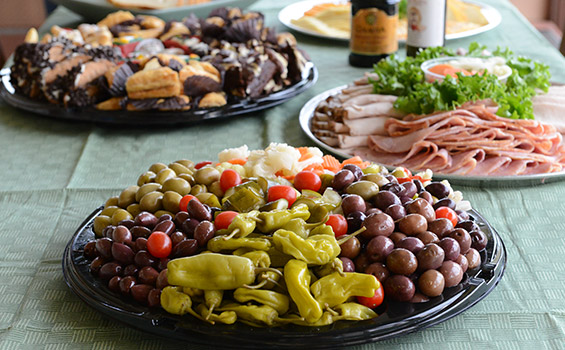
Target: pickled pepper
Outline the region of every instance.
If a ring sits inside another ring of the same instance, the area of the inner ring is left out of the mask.
[[[305,239],[291,231],[280,229],[273,234],[273,243],[277,249],[300,260],[312,265],[323,265],[328,263],[338,256],[341,251],[340,247],[333,235],[323,234],[312,235]]]
[[[304,261],[293,259],[284,266],[284,278],[290,296],[298,308],[300,315],[309,323],[313,323],[317,321],[322,317],[323,313],[320,303],[314,298],[310,292],[310,284],[311,276],[307,265]]]
[[[292,209],[285,209],[275,210],[267,212],[260,212],[257,216],[257,227],[261,232],[265,233],[269,233],[284,226],[286,224],[292,219],[296,218],[300,218],[306,220],[310,217],[310,213],[308,209],[308,205],[303,204],[292,206]]]
[[[333,307],[347,301],[350,297],[357,296],[372,297],[377,289],[380,288],[380,284],[376,277],[370,274],[350,272],[342,274],[335,272],[317,280],[311,287],[311,291],[317,301],[323,305],[329,307]]]
[[[278,318],[278,314],[276,310],[269,306],[265,305],[258,306],[256,305],[243,305],[234,303],[230,303],[221,306],[218,310],[221,311],[233,311],[237,314],[238,318],[245,320],[252,324],[261,325],[266,325],[270,326],[275,324],[276,319]]]
[[[216,233],[219,235],[226,235],[222,237],[225,239],[229,239],[233,237],[238,238],[243,238],[247,236],[253,232],[256,226],[256,222],[255,219],[259,213],[256,209],[246,213],[241,213],[234,217],[234,218],[226,230],[220,230]]]
[[[244,248],[249,248],[255,250],[261,250],[268,251],[271,247],[271,243],[268,239],[264,238],[233,238],[226,240],[221,236],[216,236],[208,241],[207,246],[208,249],[214,252],[227,251],[233,251],[237,249]]]
[[[233,295],[236,301],[241,303],[245,303],[249,301],[254,301],[264,305],[270,306],[277,311],[279,315],[283,315],[288,311],[289,307],[289,298],[284,294],[269,290],[243,288],[239,288],[234,291]]]

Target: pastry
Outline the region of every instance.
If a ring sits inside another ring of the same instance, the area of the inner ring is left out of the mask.
[[[129,78],[126,83],[126,90],[130,99],[142,99],[168,97],[176,96],[180,95],[181,89],[181,85],[178,74],[170,68],[166,67],[160,67],[162,68],[147,70],[143,70],[136,73]]]

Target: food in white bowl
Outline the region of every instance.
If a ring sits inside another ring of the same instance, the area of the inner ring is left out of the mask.
[[[478,57],[469,57],[464,56],[460,57],[445,57],[429,60],[422,63],[421,68],[425,72],[426,82],[442,81],[448,75],[457,78],[457,73],[467,76],[478,74],[480,75],[487,74],[495,74],[503,83],[512,73],[512,69],[506,63],[506,59],[502,57],[496,56],[484,58]]]

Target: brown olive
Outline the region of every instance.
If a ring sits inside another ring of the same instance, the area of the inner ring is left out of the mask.
[[[455,201],[449,198],[444,198],[442,199],[441,199],[434,204],[433,207],[435,209],[442,207],[448,207],[453,210],[455,210],[456,206],[456,205]]]
[[[407,237],[404,233],[398,232],[393,232],[389,237],[394,243],[395,245],[398,244],[399,241],[404,238]]]
[[[407,215],[406,210],[404,206],[400,204],[394,204],[385,209],[385,213],[389,215],[395,221],[399,220]]]
[[[469,215],[466,211],[460,210],[456,210],[456,212],[458,216],[458,222],[462,222],[465,221],[470,220],[470,216]]]
[[[394,204],[400,205],[402,203],[401,202],[398,196],[390,191],[386,190],[383,190],[378,193],[373,197],[372,201],[375,206],[376,207],[383,211],[384,211],[390,206]]]
[[[176,213],[173,220],[174,222],[177,227],[181,227],[182,223],[187,219],[189,218],[189,214],[185,211],[178,211],[180,212]]]
[[[331,187],[337,191],[339,191],[345,188],[351,184],[355,181],[355,176],[351,171],[347,170],[341,170],[335,174],[331,184]]]
[[[463,254],[460,254],[456,260],[454,261],[457,263],[461,266],[464,274],[467,271],[469,264],[466,258]]]
[[[384,213],[375,213],[366,217],[363,223],[363,227],[367,227],[365,231],[360,234],[366,239],[370,239],[373,237],[381,235],[385,236],[389,236],[393,232],[395,227],[394,222],[390,216]]]
[[[170,237],[172,242],[173,247],[174,246],[187,238],[185,234],[183,232],[179,231],[174,231],[176,232],[171,233]]]
[[[419,214],[425,217],[428,222],[430,222],[436,219],[435,212],[432,205],[427,201],[421,198],[418,198],[405,204],[405,208],[407,213],[412,214]]]
[[[121,279],[121,277],[119,276],[115,276],[111,278],[108,283],[108,288],[112,291],[116,293],[119,293],[120,289],[119,288],[119,283]]]
[[[463,269],[460,265],[453,261],[444,261],[439,270],[445,279],[445,287],[452,287],[458,285],[461,281],[463,277]]]
[[[199,247],[206,247],[207,242],[214,237],[215,233],[215,227],[213,223],[205,220],[206,221],[202,221],[195,227],[193,235],[197,242]]]
[[[111,253],[112,240],[108,238],[104,237],[97,240],[95,246],[98,253],[102,258],[107,259],[107,260],[112,259],[112,251]]]
[[[418,287],[421,292],[425,295],[431,297],[435,297],[441,295],[444,289],[445,285],[445,279],[443,275],[437,270],[430,269],[424,272],[418,279]]]
[[[134,252],[130,247],[124,244],[115,242],[112,244],[111,251],[112,255],[115,260],[120,263],[124,265],[127,265],[132,263],[134,258],[135,253]]]
[[[481,259],[480,254],[476,249],[472,248],[470,248],[468,252],[465,255],[466,258],[468,262],[468,269],[474,269],[480,266],[481,262]]]
[[[367,266],[363,272],[367,274],[371,274],[376,277],[379,281],[380,283],[384,283],[386,279],[390,276],[390,272],[389,271],[384,264],[376,262]]]
[[[453,225],[451,221],[445,218],[438,218],[428,223],[428,231],[430,231],[434,233],[440,238],[442,238],[453,230]]]
[[[120,275],[122,271],[122,266],[119,264],[115,262],[108,262],[101,266],[99,272],[98,270],[98,275],[101,279],[106,280],[110,280],[112,277]]]
[[[405,276],[401,275],[392,275],[387,278],[384,282],[385,294],[386,296],[398,301],[404,302],[409,301],[414,297],[415,291],[415,286],[411,279]]]
[[[400,185],[405,188],[404,195],[411,198],[415,196],[417,192],[417,186],[411,181],[409,181],[402,184]]]
[[[147,296],[147,305],[150,307],[156,307],[160,306],[160,301],[161,289],[153,288],[155,289],[150,290],[150,291]]]
[[[362,212],[358,211],[354,211],[354,212],[348,214],[346,218],[348,231],[350,233],[352,233],[358,230],[362,227],[363,223],[366,218],[366,215]]]
[[[426,231],[428,226],[427,221],[425,217],[419,214],[409,214],[402,218],[398,222],[398,227],[401,232],[409,236],[417,235]]]
[[[168,262],[171,260],[168,258],[160,258],[157,264],[156,270],[159,271],[159,272],[167,268]]]
[[[154,214],[147,212],[141,212],[140,214],[136,216],[134,221],[137,225],[144,226],[150,229],[151,229],[155,226],[158,221],[158,219]]]
[[[129,242],[132,240],[132,235],[129,229],[126,227],[122,225],[117,225],[119,226],[116,226],[112,233],[112,238],[114,242],[122,243]]]
[[[341,260],[343,268],[343,272],[355,272],[355,265],[352,259],[345,257],[340,257],[339,259]]]
[[[139,267],[151,266],[155,264],[156,262],[155,258],[148,252],[144,250],[140,250],[135,254],[134,259],[135,264]]]
[[[136,239],[141,237],[146,238],[151,234],[151,230],[149,228],[142,226],[134,226],[131,230],[131,232],[133,239]]]
[[[121,221],[120,221],[117,226],[124,226],[129,229],[131,229],[135,224],[135,222],[131,219],[126,219]]]
[[[471,246],[472,242],[471,237],[467,231],[465,229],[461,228],[456,228],[450,232],[448,236],[454,239],[459,243],[460,249],[460,253],[462,254],[466,254],[469,250]]]
[[[341,250],[340,257],[346,257],[351,259],[355,259],[359,254],[361,250],[361,245],[357,237],[352,237],[340,245]],[[342,237],[345,238],[346,236]],[[342,238],[341,236],[340,239]]]
[[[148,296],[150,292],[153,288],[153,286],[145,284],[137,284],[132,287],[131,288],[130,293],[133,298],[138,302],[143,304],[147,304],[148,302]]]
[[[442,248],[438,245],[434,243],[426,244],[423,249],[417,253],[417,257],[419,269],[423,271],[430,269],[436,269],[440,267],[444,260],[445,254]]]
[[[355,177],[355,181],[358,181],[362,179],[360,178],[364,175],[362,169],[358,166],[354,164],[347,164],[343,166],[343,170],[344,169],[351,171]]]
[[[363,252],[357,256],[358,257],[354,259],[355,267],[356,271],[360,272],[364,271],[366,267],[370,264],[370,261],[368,255]]]
[[[123,273],[124,276],[136,276],[139,270],[137,266],[134,264],[129,264],[124,268]]]
[[[449,237],[444,237],[446,238],[441,239],[438,245],[444,250],[445,254],[445,260],[449,260],[454,261],[459,257],[460,253],[460,247],[458,242],[454,239]]]
[[[97,257],[98,255],[98,253],[96,249],[96,242],[94,241],[90,241],[84,246],[83,251],[83,255],[84,255],[86,259],[91,260]]]
[[[436,234],[433,233],[429,231],[425,231],[425,232],[419,234],[415,236],[417,238],[421,240],[424,244],[425,245],[431,243],[439,243],[439,239]]]
[[[429,192],[430,194],[438,199],[442,199],[448,196],[450,191],[448,187],[444,184],[440,182],[430,182],[425,188],[425,190]]]
[[[148,284],[154,286],[159,275],[159,272],[152,267],[150,266],[145,266],[139,270],[138,277],[139,282],[141,283]]]
[[[167,274],[168,270],[166,269],[162,269],[158,276],[155,284],[157,288],[162,289],[169,285],[168,282]]]
[[[187,239],[183,241],[182,241],[176,245],[173,249],[172,254],[173,257],[177,258],[189,256],[193,255],[197,252],[198,246],[198,242],[194,239]]]
[[[173,231],[174,233],[175,227],[174,222],[170,220],[165,220],[160,222],[153,228],[153,232],[157,231],[167,233],[165,234],[170,235]]]
[[[92,274],[97,275],[99,274],[100,269],[105,262],[104,258],[100,257],[102,256],[97,256],[99,257],[94,258],[91,263],[90,262],[89,268]]]
[[[147,238],[143,237],[140,237],[135,240],[135,249],[136,253],[143,250],[146,250],[147,244]]]
[[[402,248],[395,248],[388,255],[386,259],[386,265],[389,271],[396,274],[405,275],[409,275],[415,272],[418,267],[418,261],[413,253],[406,249]]]
[[[415,237],[412,236],[403,238],[397,242],[395,246],[398,248],[404,248],[410,251],[415,254],[416,254],[421,250],[424,248],[424,243],[419,239]]]
[[[104,228],[102,232],[102,236],[105,237],[112,239],[113,239],[113,232],[116,226],[110,225]]]
[[[457,223],[456,228],[462,228],[466,230],[467,232],[478,231],[479,229],[479,227],[474,221],[470,220],[464,220],[466,221],[461,221]]]
[[[353,212],[365,212],[366,208],[365,200],[360,196],[355,194],[351,194],[346,196],[342,199],[341,207],[343,211],[345,216],[346,216]]]
[[[200,221],[197,220],[192,218],[188,218],[182,223],[181,228],[182,232],[189,238],[193,238],[194,236],[194,232]]]
[[[410,301],[410,303],[422,303],[427,302],[429,301],[429,297],[428,297],[422,293],[416,292],[413,297]]]
[[[482,230],[477,230],[479,231],[474,231],[470,232],[471,240],[472,240],[471,247],[477,250],[478,251],[485,249],[488,242],[488,238]]]
[[[135,277],[131,276],[125,276],[120,280],[119,285],[120,292],[124,295],[129,295],[131,288],[135,285],[137,281]]]
[[[425,200],[429,202],[429,203],[433,203],[433,199],[432,195],[428,192],[426,191],[422,191],[422,192],[418,194],[418,198],[424,199]]]
[[[212,218],[210,209],[207,205],[203,204],[198,200],[196,199],[192,199],[188,204],[187,210],[191,218],[193,218],[200,221],[206,220],[208,221],[212,221]]]
[[[370,240],[366,247],[366,254],[368,254],[370,260],[374,262],[384,262],[389,254],[390,254],[395,247],[393,241],[389,238],[385,236],[376,236]]]

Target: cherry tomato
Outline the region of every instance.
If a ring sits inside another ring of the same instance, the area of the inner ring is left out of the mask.
[[[371,297],[369,297],[357,296],[356,298],[359,303],[363,305],[372,309],[373,309],[381,305],[384,299],[384,293],[382,285],[377,289],[376,288],[375,295]]]
[[[297,194],[295,189],[289,186],[281,185],[273,185],[268,190],[268,202],[276,201],[277,200],[283,198],[287,200],[289,204],[289,208],[295,202],[297,198]]]
[[[195,196],[191,195],[185,195],[181,200],[179,203],[179,210],[181,211],[185,211],[186,213],[188,204],[192,199],[197,199]]]
[[[150,254],[157,258],[164,258],[168,257],[172,250],[172,242],[170,238],[166,233],[158,231],[154,231],[147,240],[147,249]]]
[[[316,192],[320,189],[322,184],[319,176],[315,173],[311,171],[300,171],[295,177],[294,182],[294,186],[297,190],[301,191],[304,189],[311,190]]]
[[[224,211],[219,213],[216,217],[214,221],[214,225],[217,231],[218,230],[223,229],[227,229],[233,220],[239,213],[234,211]]]
[[[436,216],[436,218],[445,218],[451,221],[454,227],[457,225],[458,221],[458,217],[456,212],[452,209],[448,207],[440,207],[435,210]]]
[[[241,177],[238,172],[232,169],[227,169],[222,172],[219,182],[220,180],[220,188],[224,191],[228,190],[230,188],[238,185],[241,184]]]
[[[348,230],[348,226],[346,218],[342,215],[338,214],[331,214],[328,218],[326,225],[327,225],[331,226],[336,238],[340,237],[346,234]]]
[[[213,163],[210,161],[202,161],[204,162],[200,162],[195,165],[194,168],[198,170],[199,169],[207,165],[208,165]]]

